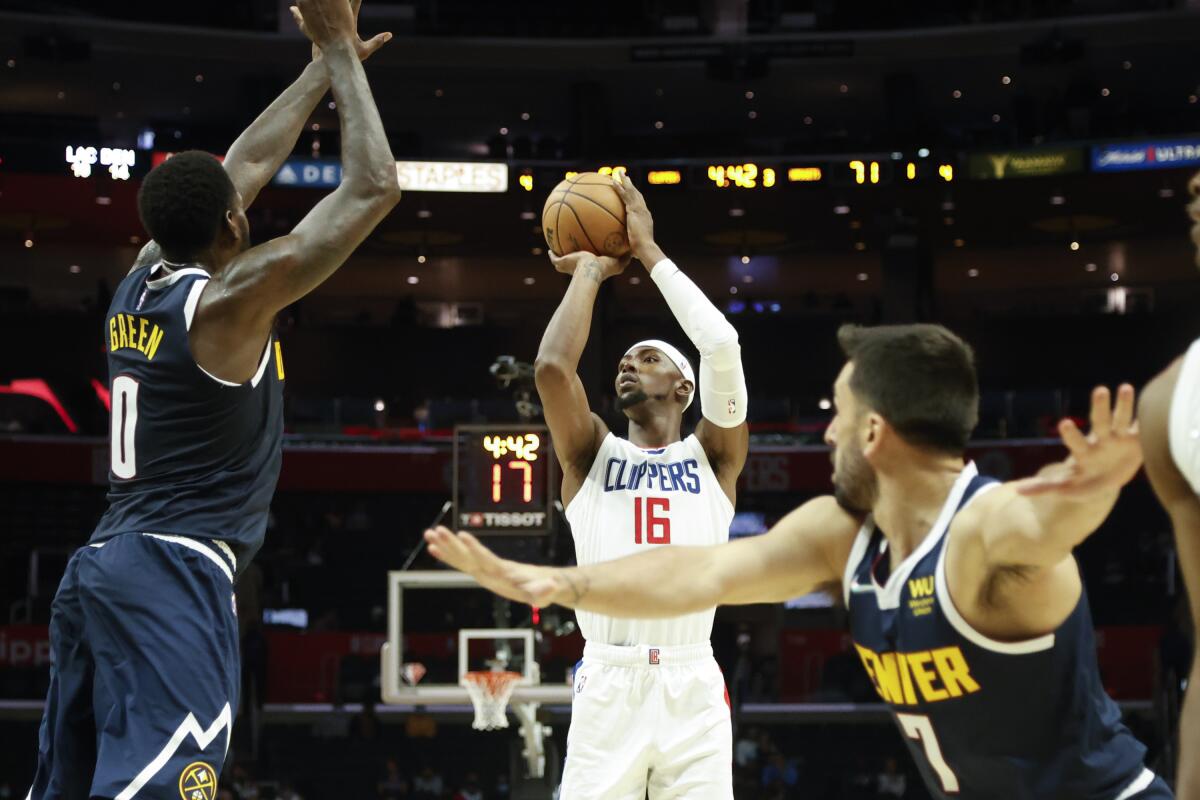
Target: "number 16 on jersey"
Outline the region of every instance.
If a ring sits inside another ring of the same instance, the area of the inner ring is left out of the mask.
[[[671,526],[668,514],[670,510],[670,498],[652,497],[639,497],[634,497],[634,536],[635,544],[650,544],[671,544]]]

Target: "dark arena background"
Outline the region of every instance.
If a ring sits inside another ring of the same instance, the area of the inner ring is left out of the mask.
[[[571,172],[625,170],[646,196],[660,244],[717,303],[739,332],[750,393],[751,447],[731,536],[756,536],[805,499],[829,490],[830,387],[843,361],[834,336],[841,323],[942,322],[975,346],[983,396],[972,455],[987,474],[1022,476],[1063,455],[1054,427],[1063,416],[1085,417],[1091,387],[1128,381],[1140,388],[1199,335],[1200,282],[1186,212],[1189,179],[1200,167],[1200,4],[1193,0],[1026,0],[896,3],[873,0],[614,0],[605,3],[363,0],[360,30],[396,34],[365,66],[405,189],[401,202],[331,280],[277,319],[287,380],[283,466],[264,547],[237,587],[244,688],[218,798],[550,798],[558,779],[569,718],[569,671],[583,649],[572,611],[513,605],[476,590],[434,589],[399,606],[395,572],[442,569],[419,545],[434,519],[485,533],[502,554],[542,563],[574,563],[531,367],[545,325],[567,286],[548,261],[540,211],[550,189]],[[104,509],[109,460],[109,388],[102,329],[111,294],[147,240],[135,207],[140,180],[175,151],[200,148],[219,155],[310,59],[284,0],[194,3],[3,0],[0,9],[0,732],[0,798],[23,798],[32,779],[49,666],[49,606],[70,554],[84,544]],[[711,640],[732,698],[737,798],[923,798],[929,795],[851,645],[840,600],[816,593],[781,605],[720,608]],[[1103,680],[1162,776],[1173,775],[1181,688],[1194,644],[1168,520],[1140,474],[1098,532],[1076,551],[1094,614]],[[536,709],[544,774],[537,778],[515,715],[506,731],[474,732],[466,695],[420,702],[423,683],[452,685],[462,628],[525,630],[543,683],[565,690]],[[642,337],[687,341],[642,267],[637,263],[602,287],[580,372],[594,407],[620,433],[611,380],[624,348]],[[287,231],[340,180],[338,113],[327,95],[285,163],[248,213],[255,244]],[[387,683],[407,691],[408,702],[383,702]]]

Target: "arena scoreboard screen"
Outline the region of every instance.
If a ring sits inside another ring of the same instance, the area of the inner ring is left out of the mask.
[[[549,433],[544,425],[472,425],[456,427],[454,438],[453,518],[458,529],[483,534],[535,534],[548,532],[552,529],[555,471]]]

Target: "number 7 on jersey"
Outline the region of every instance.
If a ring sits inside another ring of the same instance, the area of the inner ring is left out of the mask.
[[[897,713],[896,717],[904,733],[908,738],[921,742],[927,759],[931,767],[938,777],[945,793],[956,793],[960,790],[957,777],[945,759],[930,720],[929,716]]]

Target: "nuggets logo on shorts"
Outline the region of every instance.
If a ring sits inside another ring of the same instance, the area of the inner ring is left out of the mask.
[[[179,782],[179,789],[182,800],[214,800],[216,796],[218,777],[211,766],[203,762],[195,762],[185,767],[181,774]]]

